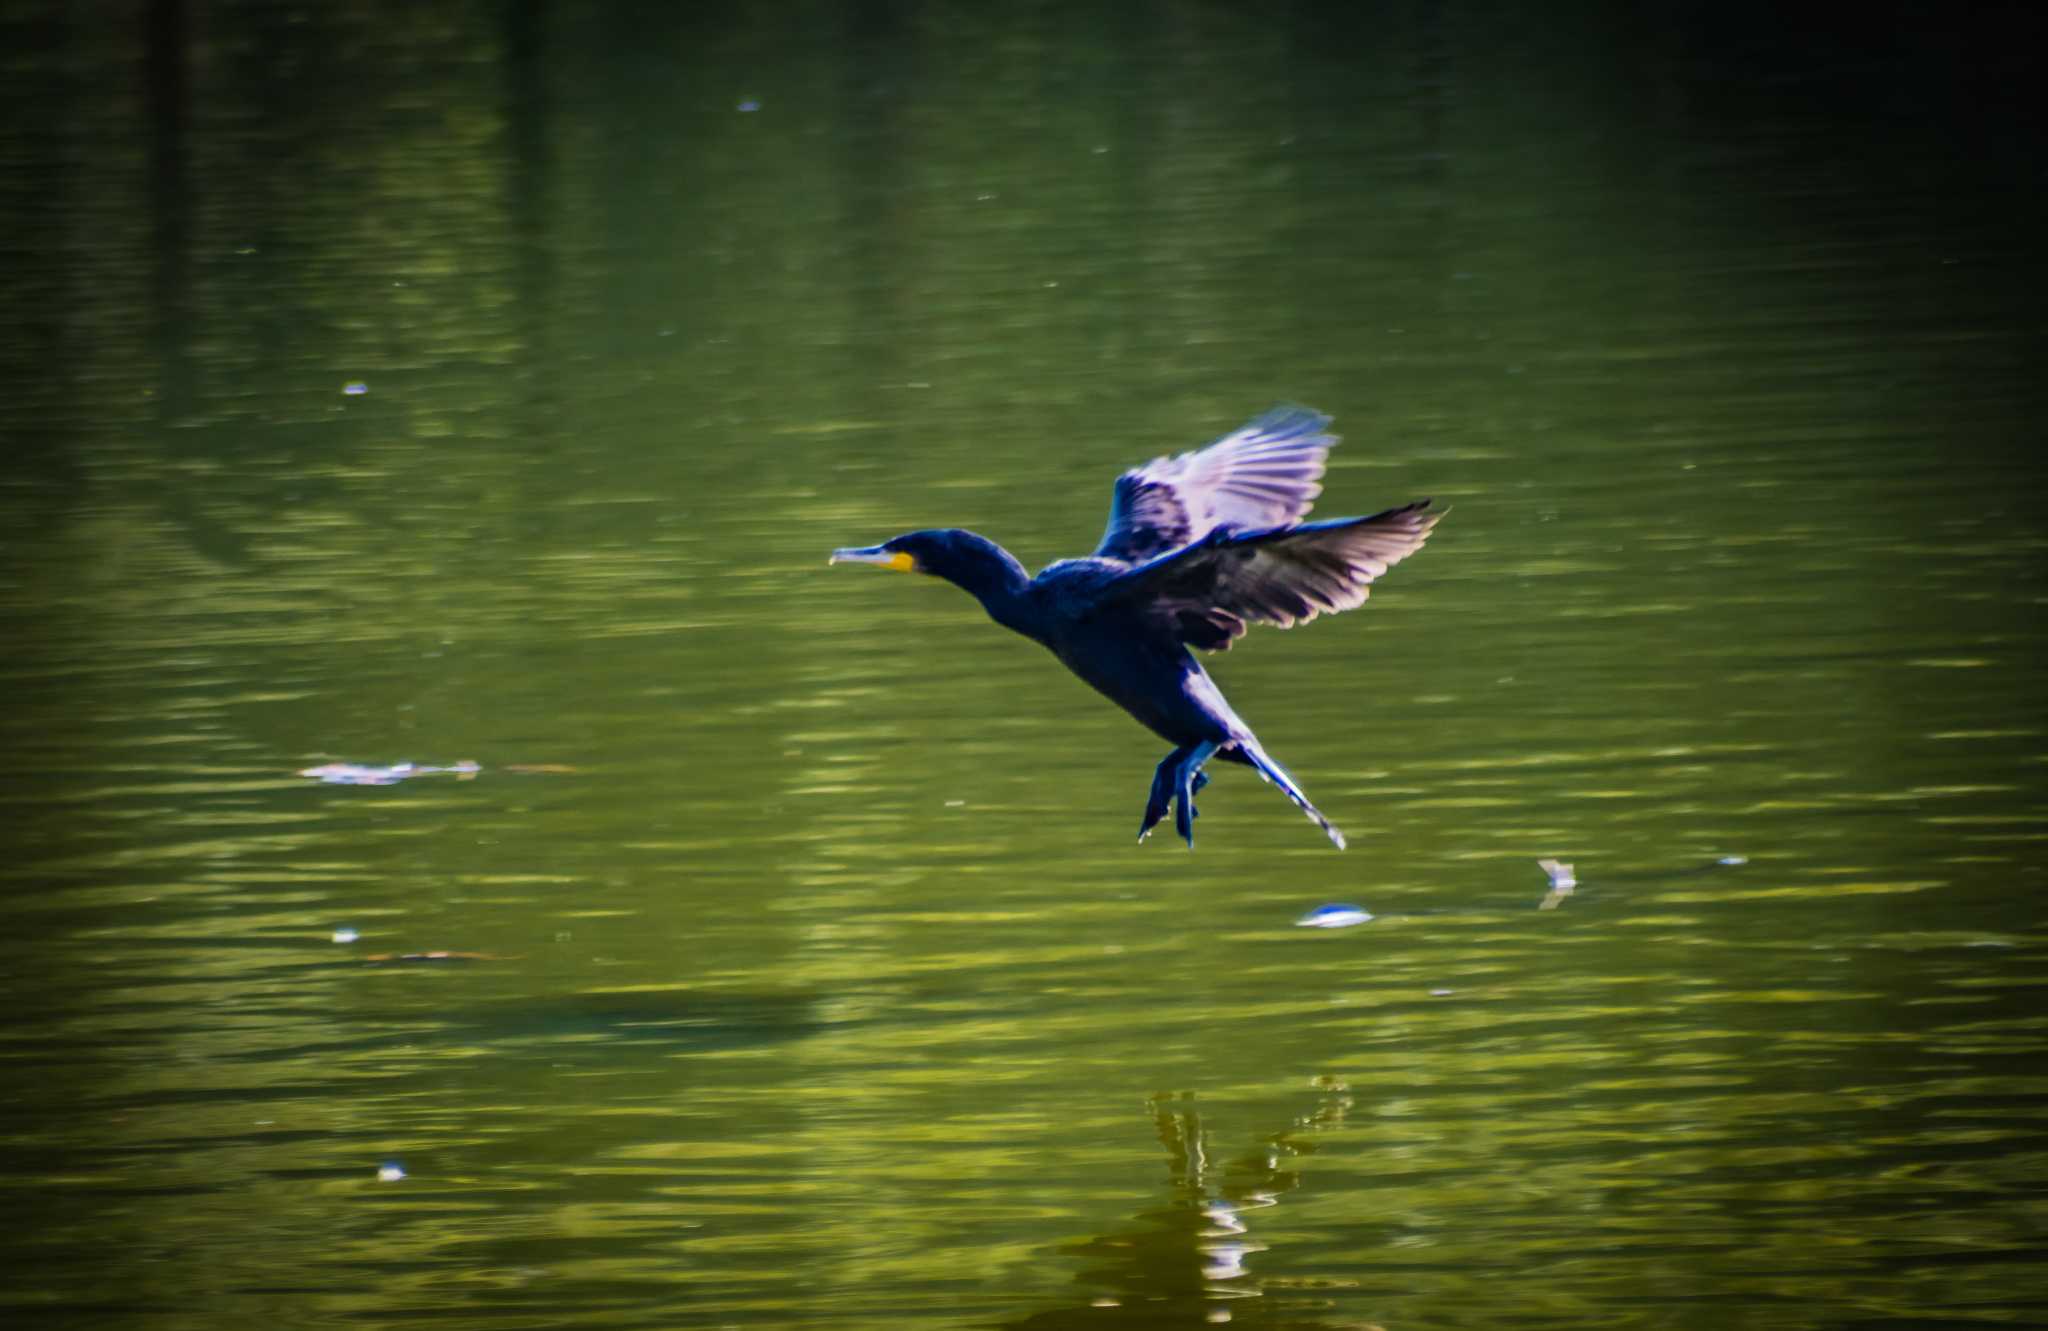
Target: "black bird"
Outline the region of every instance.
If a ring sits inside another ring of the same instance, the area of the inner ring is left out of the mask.
[[[1420,547],[1441,515],[1426,499],[1368,517],[1300,523],[1316,497],[1334,436],[1324,432],[1330,418],[1304,407],[1277,407],[1200,450],[1152,461],[1118,478],[1106,533],[1092,556],[1055,562],[1032,579],[1010,553],[977,533],[956,529],[914,531],[872,547],[838,549],[827,561],[868,563],[938,576],[973,594],[995,621],[1045,645],[1077,675],[1176,747],[1157,765],[1139,834],[1141,841],[1173,805],[1176,830],[1193,846],[1194,795],[1208,782],[1202,766],[1213,756],[1250,766],[1281,789],[1342,849],[1346,841],[1237,716],[1189,648],[1226,650],[1251,621],[1286,627],[1362,605],[1375,578]]]

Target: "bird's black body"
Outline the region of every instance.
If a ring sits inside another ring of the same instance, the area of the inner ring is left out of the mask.
[[[1057,562],[1033,577],[1003,548],[975,533],[953,528],[912,532],[877,546],[836,551],[832,560],[875,563],[941,577],[973,594],[995,621],[1046,646],[1077,675],[1175,747],[1157,767],[1140,832],[1141,839],[1174,804],[1177,831],[1192,844],[1193,796],[1208,779],[1200,768],[1212,755],[1251,766],[1279,786],[1341,847],[1344,839],[1260,745],[1188,648],[1226,649],[1251,620],[1287,626],[1362,603],[1373,578],[1422,544],[1438,516],[1425,501],[1364,518],[1301,525],[1334,438],[1321,432],[1328,419],[1302,408],[1279,408],[1199,452],[1159,459],[1119,478],[1108,531],[1094,556]]]

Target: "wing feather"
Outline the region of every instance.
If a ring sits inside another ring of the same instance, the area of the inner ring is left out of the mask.
[[[1279,406],[1200,450],[1156,459],[1125,473],[1117,480],[1108,526],[1095,556],[1136,563],[1200,541],[1219,528],[1265,528],[1299,522],[1320,493],[1327,452],[1338,440],[1324,430],[1330,418],[1301,406]]]
[[[1176,636],[1190,645],[1216,650],[1243,634],[1245,623],[1258,622],[1289,628],[1322,615],[1353,609],[1366,602],[1373,582],[1422,545],[1443,513],[1424,500],[1368,517],[1274,527],[1248,532],[1219,529],[1206,539],[1142,563],[1115,579],[1105,599],[1127,604],[1137,602],[1175,628]]]

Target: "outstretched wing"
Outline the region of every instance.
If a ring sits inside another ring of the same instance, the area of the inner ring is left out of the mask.
[[[1326,454],[1338,439],[1324,432],[1330,418],[1302,406],[1279,406],[1200,450],[1157,459],[1123,474],[1117,481],[1107,530],[1095,555],[1135,563],[1199,541],[1218,528],[1254,529],[1298,522],[1320,492]]]
[[[1443,513],[1424,500],[1372,516],[1242,532],[1220,529],[1205,540],[1138,565],[1108,584],[1105,596],[1170,624],[1183,643],[1210,650],[1225,648],[1245,631],[1247,621],[1287,627],[1363,605],[1373,581],[1421,546]]]

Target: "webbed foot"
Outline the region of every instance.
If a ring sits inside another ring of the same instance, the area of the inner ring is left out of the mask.
[[[1174,794],[1178,764],[1188,751],[1185,747],[1172,750],[1157,766],[1138,835],[1138,840],[1143,841],[1168,812]]]
[[[1213,743],[1204,742],[1187,749],[1176,773],[1177,794],[1175,817],[1176,830],[1191,850],[1193,846],[1192,824],[1197,814],[1194,796],[1208,781],[1207,775],[1200,768],[1219,747]]]
[[[1142,842],[1157,824],[1163,820],[1179,794],[1181,764],[1193,753],[1193,746],[1184,746],[1171,751],[1157,767],[1137,838]],[[1193,807],[1191,796],[1209,783],[1209,775],[1204,771],[1196,771],[1189,789],[1188,811],[1184,819],[1189,823],[1200,814]],[[1183,817],[1176,815],[1176,827],[1185,838],[1191,835],[1183,826]]]

